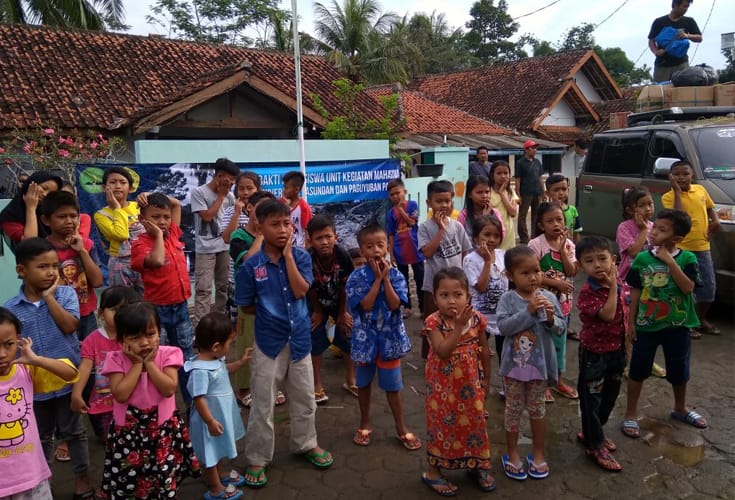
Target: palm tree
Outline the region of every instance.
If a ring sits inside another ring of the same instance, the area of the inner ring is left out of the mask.
[[[269,13],[265,28],[263,30],[263,37],[256,42],[256,47],[260,48],[271,49],[281,52],[293,52],[293,23],[290,11],[275,9]],[[330,48],[325,46],[305,32],[299,32],[299,40],[300,52],[306,54],[325,54]]]
[[[123,0],[0,0],[0,23],[39,24],[70,28],[77,28],[100,31],[110,27],[115,28],[123,28],[124,14]]]

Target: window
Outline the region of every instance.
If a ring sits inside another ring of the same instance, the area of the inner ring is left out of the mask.
[[[656,159],[663,157],[668,158],[674,158],[681,159],[685,158],[684,149],[678,136],[674,132],[661,131],[657,131],[649,143],[648,152],[646,156],[646,164],[644,170],[644,177],[653,177],[653,169]]]
[[[646,149],[648,141],[647,136],[642,134],[628,135],[621,134],[594,141],[590,154],[590,158],[587,164],[587,172],[611,176],[642,176],[643,161],[646,156]]]

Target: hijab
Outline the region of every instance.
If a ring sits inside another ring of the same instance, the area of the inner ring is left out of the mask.
[[[23,183],[20,190],[0,213],[0,222],[12,222],[19,223],[25,226],[26,220],[26,206],[23,198],[27,193],[31,183],[41,184],[50,180],[56,181],[59,190],[61,190],[63,182],[59,175],[46,171],[36,171],[27,179]],[[43,237],[48,235],[48,229],[41,223],[40,214],[40,202],[36,214],[38,222],[39,236]]]

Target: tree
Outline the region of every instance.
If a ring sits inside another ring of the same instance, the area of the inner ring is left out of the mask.
[[[40,24],[65,28],[74,28],[101,31],[111,28],[116,29],[128,29],[123,23],[125,15],[122,0],[2,0],[0,4],[0,23]]]
[[[278,0],[157,0],[146,17],[147,23],[159,25],[168,31],[168,36],[197,42],[224,43],[242,46],[249,46],[254,42],[247,33],[248,29],[257,23],[267,21],[273,12],[278,10]]]
[[[466,23],[469,32],[464,35],[465,48],[482,64],[490,64],[495,62],[515,60],[527,56],[518,44],[509,40],[517,31],[519,26],[507,12],[507,0],[499,0],[496,7],[493,0],[480,0],[475,2],[470,11],[471,20]]]
[[[581,25],[572,27],[565,33],[564,38],[558,45],[557,47],[559,51],[578,49],[591,48],[596,45],[593,33],[595,29],[595,25],[590,23],[582,23]]]
[[[727,62],[726,68],[723,70],[718,70],[718,75],[719,83],[724,83],[731,82],[735,81],[735,51],[734,47],[729,49],[722,49],[722,52]]]
[[[281,52],[293,53],[293,23],[290,11],[280,10],[277,9],[270,12],[267,20],[257,23],[256,30],[260,34],[255,41],[255,47],[265,49],[272,49]],[[324,54],[328,48],[322,45],[308,33],[303,32],[299,32],[299,41],[300,53],[315,54]]]
[[[415,13],[408,22],[408,28],[407,35],[416,48],[419,55],[411,68],[411,78],[428,74],[456,71],[471,66],[473,62],[472,56],[468,53],[463,45],[463,31],[450,27],[444,14],[437,14],[435,10],[429,15],[422,13]]]
[[[651,81],[651,70],[645,64],[642,68],[635,67],[634,62],[630,60],[622,49],[618,47],[608,48],[604,49],[595,45],[594,50],[600,58],[612,77],[620,87],[626,87],[635,84],[645,83]]]

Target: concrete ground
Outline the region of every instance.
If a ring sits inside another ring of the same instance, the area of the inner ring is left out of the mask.
[[[497,398],[498,376],[493,379],[494,390],[486,402],[490,417],[487,422],[497,491],[484,494],[460,471],[445,474],[460,487],[462,498],[502,498],[589,499],[694,499],[735,498],[735,330],[732,311],[726,311],[717,322],[723,333],[720,337],[708,336],[692,342],[692,378],[689,385],[688,404],[709,419],[710,428],[702,431],[672,420],[669,416],[673,402],[671,387],[665,380],[653,378],[645,383],[641,400],[642,438],[635,440],[625,437],[619,429],[625,403],[624,388],[606,431],[619,447],[615,455],[625,469],[620,474],[604,472],[586,458],[574,435],[580,428],[577,402],[557,396],[556,402],[547,406],[547,458],[552,472],[546,480],[517,482],[505,477],[500,466],[500,457],[505,451],[503,423],[503,403]],[[286,407],[277,408],[275,414],[277,440],[274,461],[267,469],[268,485],[260,491],[245,490],[245,498],[268,499],[400,499],[438,498],[421,483],[420,476],[425,466],[425,450],[409,452],[395,438],[393,421],[384,396],[377,389],[373,394],[374,433],[369,447],[357,447],[351,440],[359,421],[358,400],[340,388],[343,381],[342,362],[326,353],[324,362],[325,384],[330,400],[316,412],[319,443],[335,456],[334,466],[326,471],[318,471],[304,459],[288,453],[288,413]],[[405,389],[402,394],[408,427],[423,438],[425,434],[423,362],[419,354],[421,321],[415,317],[406,321],[415,346],[403,363]],[[53,466],[53,489],[57,499],[71,499],[72,489],[70,464],[57,462]],[[96,484],[100,479],[104,453],[101,445],[92,439],[90,443],[91,475]],[[180,490],[179,499],[201,498],[205,490],[202,482],[188,479]],[[577,371],[577,343],[569,340],[568,380],[575,382]],[[530,430],[525,416],[520,451],[530,453]],[[247,464],[239,457],[232,465],[242,472]],[[493,373],[497,373],[497,359],[493,358]],[[664,363],[660,349],[657,361]],[[247,410],[242,410],[243,420],[247,420]]]

